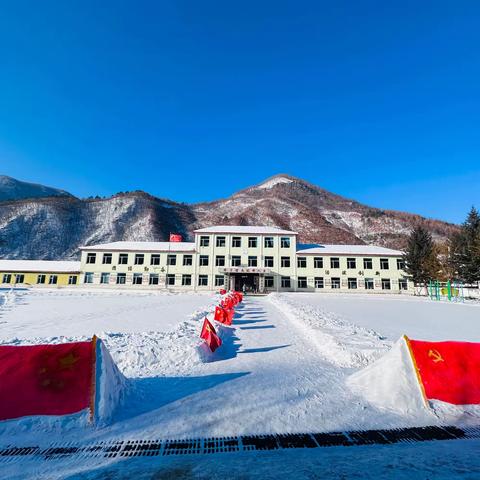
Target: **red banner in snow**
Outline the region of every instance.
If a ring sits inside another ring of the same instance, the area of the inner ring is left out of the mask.
[[[213,352],[222,344],[221,340],[216,333],[215,329],[211,323],[205,317],[200,337],[205,340],[211,351]]]
[[[480,343],[458,342],[454,341],[434,342],[411,340],[407,339],[414,364],[416,368],[420,383],[426,398],[432,400],[438,400],[458,405],[480,404]]]
[[[75,413],[89,407],[93,395],[95,354],[95,343],[92,341],[63,344],[24,346],[0,346],[0,420],[10,419],[33,415],[61,415]]]

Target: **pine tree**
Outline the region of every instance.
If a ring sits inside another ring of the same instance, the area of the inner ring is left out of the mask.
[[[426,285],[429,281],[438,277],[440,267],[434,242],[430,233],[427,229],[418,223],[413,229],[409,237],[404,255],[404,259],[407,273],[416,284],[422,284]]]
[[[457,279],[469,284],[480,281],[480,214],[473,206],[468,215],[466,220],[462,225],[460,232],[453,236],[450,242],[450,263]]]

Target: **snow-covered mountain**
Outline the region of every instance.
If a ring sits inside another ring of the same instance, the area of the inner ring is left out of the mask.
[[[26,199],[30,198],[57,197],[72,196],[68,192],[58,189],[38,184],[21,181],[5,175],[0,175],[0,201]]]
[[[430,230],[436,240],[443,241],[459,227],[441,221],[425,219],[417,215],[393,211],[385,211],[370,207],[334,194],[300,179],[286,175],[277,175],[259,184],[238,192],[226,199],[197,204],[184,204],[158,198],[141,191],[120,194],[104,199],[78,199],[71,196],[26,199],[0,202],[0,257],[9,258],[51,259],[78,258],[78,246],[122,240],[167,240],[169,232],[180,232],[187,238],[192,238],[193,229],[214,225],[228,224],[247,225],[269,225],[299,231],[299,241],[307,243],[337,243],[376,244],[401,249],[413,224],[421,220]]]

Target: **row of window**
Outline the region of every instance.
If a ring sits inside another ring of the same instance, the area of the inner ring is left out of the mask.
[[[192,275],[190,274],[177,275],[173,274],[166,274],[166,285],[171,286],[179,285],[186,286],[192,286]],[[132,279],[132,284],[136,285],[140,285],[144,284],[144,278],[142,273],[134,273]],[[114,280],[117,285],[121,285],[126,284],[126,273],[117,273]],[[148,277],[148,285],[159,285],[159,274],[152,273]],[[111,278],[110,273],[106,272],[100,273],[100,284],[109,284]],[[84,276],[84,284],[94,284],[94,272],[86,272]],[[198,286],[209,286],[208,275],[198,275]],[[224,285],[224,275],[215,275],[214,281],[214,285],[219,287]]]
[[[7,284],[11,284],[13,278],[15,284],[21,284],[25,283],[25,274],[3,274],[2,283]],[[36,284],[47,284],[47,274],[37,274]],[[48,277],[48,285],[56,285],[58,282],[58,275],[50,274]],[[68,282],[69,285],[73,285],[77,284],[77,275],[69,275]]]
[[[242,248],[242,237],[238,236],[231,236],[231,248]],[[280,248],[290,248],[291,244],[291,237],[280,237]],[[258,237],[248,237],[247,242],[249,248],[257,248],[259,244]],[[200,236],[200,247],[210,247],[210,236]],[[216,236],[216,247],[226,247],[226,236]],[[274,248],[274,237],[264,237],[264,248]]]
[[[138,253],[134,255],[134,265],[145,265],[145,254]],[[291,257],[283,255],[280,259],[280,266],[283,268],[290,268],[291,264]],[[357,259],[352,257],[347,257],[346,261],[347,265],[347,269],[357,269]],[[226,265],[226,257],[218,254],[215,258],[215,266],[222,267]],[[274,256],[264,256],[264,267],[269,268],[274,268]],[[380,270],[389,270],[390,266],[390,262],[389,258],[380,258]],[[177,254],[167,254],[167,265],[172,266],[177,265]],[[297,257],[297,268],[307,268],[307,256]],[[330,257],[330,268],[335,269],[340,268],[340,257]],[[368,270],[373,269],[373,258],[363,258],[363,269]],[[241,256],[232,255],[231,258],[231,267],[237,267],[241,266]],[[87,253],[86,264],[96,264],[97,253]],[[193,266],[193,255],[183,255],[183,266]],[[209,266],[209,255],[199,255],[199,266]],[[248,256],[248,267],[257,267],[259,262],[257,256]],[[324,268],[324,261],[323,257],[314,257],[314,268]],[[112,253],[104,253],[102,257],[102,264],[112,264]],[[160,254],[152,254],[150,258],[150,265],[160,265]],[[118,264],[128,264],[128,253],[120,253]],[[405,266],[403,259],[396,259],[397,269],[402,271]]]
[[[322,289],[328,286],[332,289],[339,289],[343,286],[345,286],[349,289],[358,289],[360,285],[358,278],[350,278],[343,280],[339,277],[332,277],[329,279],[325,279],[322,277],[315,277],[313,285],[315,289]],[[373,290],[375,287],[375,282],[373,278],[364,278],[362,283],[365,290]],[[392,290],[392,284],[391,279],[382,278],[378,285],[383,290]],[[297,289],[304,289],[308,288],[307,277],[297,277]],[[281,288],[292,288],[292,279],[289,277],[281,277],[280,282]],[[274,288],[274,276],[265,276],[265,288]],[[408,281],[405,279],[398,279],[398,288],[401,290],[408,290]]]

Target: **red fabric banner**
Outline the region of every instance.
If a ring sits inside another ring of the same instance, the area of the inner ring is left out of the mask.
[[[221,340],[216,333],[215,329],[211,323],[205,318],[200,336],[207,344],[212,352],[214,352],[222,344]]]
[[[182,242],[183,239],[182,235],[178,234],[170,233],[170,242]]]
[[[221,306],[217,306],[215,307],[214,320],[219,322],[221,323],[224,323],[226,319],[226,315],[224,310]]]
[[[79,342],[66,344],[23,346],[0,346],[0,420],[9,419],[32,415],[61,415],[75,413],[89,407],[92,394],[94,369],[94,342]]]
[[[454,341],[436,342],[431,342],[412,340],[407,339],[414,361],[415,366],[426,397],[431,400],[438,400],[458,405],[480,404],[480,343],[458,342]]]

